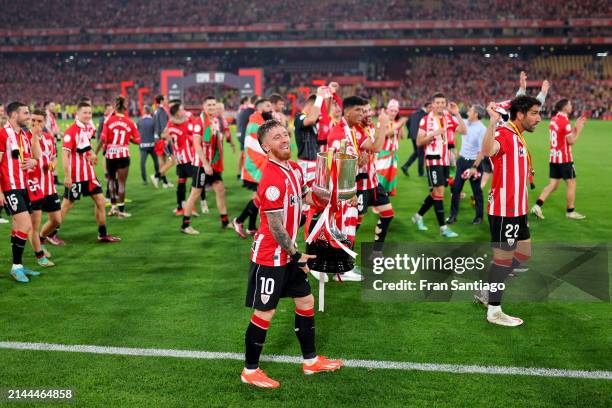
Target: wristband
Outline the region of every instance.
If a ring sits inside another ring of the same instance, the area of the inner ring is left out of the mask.
[[[302,255],[299,251],[297,251],[292,255],[291,256],[291,261],[296,262],[298,262]]]
[[[323,97],[318,95],[317,94],[316,99],[314,105],[319,108],[321,108],[323,103]]]

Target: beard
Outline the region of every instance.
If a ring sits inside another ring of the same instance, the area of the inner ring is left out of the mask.
[[[265,121],[272,120],[273,118],[272,112],[262,112],[262,117]]]
[[[277,158],[282,160],[286,160],[290,159],[291,155],[291,151],[290,149],[286,150],[282,149],[275,149],[273,152],[274,156],[278,157]]]

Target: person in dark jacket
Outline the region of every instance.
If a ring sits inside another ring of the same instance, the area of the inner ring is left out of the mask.
[[[424,176],[424,147],[417,147],[416,140],[419,128],[419,124],[422,118],[428,114],[431,108],[431,103],[427,102],[423,107],[415,111],[409,118],[407,124],[409,138],[412,142],[413,146],[413,153],[401,167],[402,172],[408,177],[408,169],[418,157],[418,174],[420,177]]]
[[[153,130],[155,139],[158,140],[165,129],[169,118],[167,113],[163,106],[164,99],[164,95],[157,95],[155,98],[155,103],[156,101],[157,108],[153,116],[153,120],[154,126]]]
[[[138,120],[137,125],[141,137],[140,150],[140,163],[141,175],[144,185],[147,185],[146,167],[146,163],[148,155],[152,156],[155,171],[155,175],[151,177],[153,184],[160,178],[159,171],[159,164],[157,155],[155,153],[154,148],[155,142],[159,139],[155,137],[154,128],[155,126],[153,117],[151,116],[152,108],[148,105],[144,107],[144,115]]]

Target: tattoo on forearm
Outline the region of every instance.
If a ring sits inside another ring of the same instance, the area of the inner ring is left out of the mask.
[[[281,210],[276,212],[270,212],[266,214],[268,219],[269,228],[272,233],[275,240],[280,245],[282,249],[290,253],[291,253],[294,248],[294,245],[285,227],[283,225],[282,214]]]

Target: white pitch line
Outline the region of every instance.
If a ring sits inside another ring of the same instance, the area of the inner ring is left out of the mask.
[[[505,375],[513,375],[551,377],[612,380],[612,371],[592,371],[526,367],[494,366],[464,365],[424,363],[349,359],[343,361],[345,367],[379,369],[404,370],[411,370],[435,372]],[[0,342],[0,349],[73,352],[99,354],[141,356],[169,357],[218,360],[233,360],[244,361],[244,355],[240,353],[160,349],[117,347],[82,345],[72,345],[41,343],[17,342]],[[302,359],[297,357],[280,355],[262,356],[262,361],[297,364],[302,364]]]

